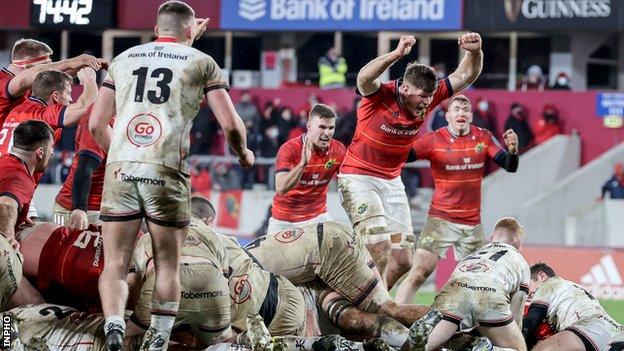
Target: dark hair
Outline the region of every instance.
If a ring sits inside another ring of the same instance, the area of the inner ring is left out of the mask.
[[[316,116],[320,118],[330,119],[335,118],[337,117],[336,112],[331,108],[328,105],[320,103],[315,103],[312,107],[309,114],[309,117]]]
[[[23,38],[14,43],[12,50],[11,59],[12,61],[19,60],[32,59],[40,56],[47,55],[52,55],[53,51],[48,45],[40,41],[32,39],[27,39]]]
[[[54,136],[54,133],[52,129],[46,122],[37,120],[28,120],[20,123],[13,131],[13,146],[22,149],[29,151],[33,151],[39,147],[43,146],[47,142],[53,140]]]
[[[189,22],[195,20],[195,12],[189,5],[181,1],[173,0],[161,4],[158,10],[157,20],[157,24],[159,28],[159,31],[170,32],[178,32],[184,29]]]
[[[414,61],[408,64],[404,74],[403,79],[417,88],[423,90],[427,93],[434,93],[437,88],[438,80],[435,71],[432,67]]]
[[[204,197],[200,196],[191,196],[191,211],[192,215],[201,219],[210,218],[214,218],[216,214],[215,208],[214,207],[209,200]]]
[[[65,89],[67,85],[71,85],[72,81],[72,77],[64,72],[47,70],[39,73],[33,82],[31,90],[32,92],[32,96],[45,100],[49,99],[54,91],[61,91]]]
[[[555,277],[556,275],[554,269],[547,265],[547,264],[543,262],[539,262],[534,264],[530,267],[531,279],[536,281],[538,273],[541,272],[545,273],[548,277]]]

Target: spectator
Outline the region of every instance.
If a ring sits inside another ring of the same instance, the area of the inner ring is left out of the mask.
[[[348,67],[345,59],[339,55],[337,48],[333,47],[328,50],[326,55],[320,58],[318,62],[319,74],[319,86],[323,89],[341,88],[346,86],[346,74]]]
[[[552,89],[561,90],[569,90],[571,89],[570,84],[570,80],[568,76],[565,72],[560,72],[557,76],[557,77],[554,84],[553,83]]]
[[[260,144],[260,156],[268,158],[271,158],[276,156],[279,146],[278,139],[279,131],[277,126],[274,125],[268,128],[267,128],[262,137],[262,140]]]
[[[215,119],[207,105],[207,101],[203,99],[200,104],[200,109],[198,112],[197,117],[193,120],[193,124],[191,130],[191,143],[190,154],[197,155],[208,154],[214,139],[215,131],[217,128]]]
[[[542,117],[537,123],[535,127],[535,143],[539,145],[554,136],[562,133],[562,128],[561,123],[559,119],[559,112],[554,106],[550,104],[545,104],[543,110]]]
[[[496,119],[493,113],[492,107],[489,101],[485,98],[479,98],[473,112],[473,125],[483,128],[489,131],[494,135],[497,135],[496,130]]]
[[[191,167],[191,192],[198,193],[207,198],[209,198],[212,187],[212,177],[209,170],[208,166],[203,164],[199,164],[194,167]]]
[[[348,113],[344,116],[337,119],[336,127],[336,131],[334,137],[336,139],[348,147],[350,144],[354,136],[357,122],[357,110],[361,103],[361,97],[357,96],[353,102],[353,109]]]
[[[604,199],[607,192],[609,192],[611,199],[624,199],[624,165],[621,161],[615,164],[614,171],[614,175],[602,186],[601,195],[601,199]]]
[[[298,112],[299,116],[304,116],[307,120],[307,116],[310,110],[315,104],[320,103],[322,102],[315,93],[313,93],[309,95],[307,100],[303,105],[298,108]]]
[[[54,183],[59,184],[64,183],[68,176],[72,165],[74,156],[72,152],[63,151],[61,154],[61,161],[56,165],[54,175]]]
[[[240,170],[238,164],[230,164],[223,162],[219,162],[213,165],[213,175],[214,187],[216,190],[225,191],[235,189],[241,189],[242,185],[242,179]]]
[[[291,129],[288,135],[287,140],[291,140],[291,139],[299,137],[305,133],[306,131],[307,120],[307,116],[302,116],[301,114],[296,118],[298,119],[298,123],[295,127]]]
[[[430,117],[429,122],[428,131],[434,131],[439,129],[448,125],[448,121],[446,119],[446,113],[448,105],[447,101],[443,101],[433,112],[432,117]]]
[[[511,129],[517,134],[520,153],[522,153],[530,148],[532,144],[534,138],[533,133],[527,121],[526,111],[524,107],[518,103],[515,102],[511,104],[510,113],[505,123],[505,130]]]
[[[259,131],[263,139],[267,130],[271,127],[276,125],[282,110],[281,102],[281,98],[274,98],[271,102],[267,103],[263,112],[262,117],[259,124]]]
[[[536,65],[533,65],[528,68],[527,73],[522,79],[522,83],[521,90],[524,91],[536,89],[540,91],[543,91],[546,83],[546,79],[540,66]]]
[[[277,120],[278,136],[278,144],[281,145],[285,143],[288,139],[290,131],[298,125],[298,119],[294,115],[291,108],[285,108],[281,110],[281,112]]]
[[[235,105],[235,109],[243,121],[247,130],[248,138],[250,134],[257,133],[258,131],[260,116],[259,112],[256,106],[252,101],[252,97],[249,91],[246,90],[241,93],[239,101]]]

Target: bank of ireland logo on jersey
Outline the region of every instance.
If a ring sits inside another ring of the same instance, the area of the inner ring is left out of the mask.
[[[140,114],[133,117],[128,124],[126,132],[128,140],[134,145],[138,147],[145,147],[150,146],[156,143],[162,134],[162,126],[160,121],[154,115],[148,114]]]
[[[262,17],[266,14],[267,3],[266,0],[239,0],[239,9],[238,13],[241,17],[250,21],[254,21]]]

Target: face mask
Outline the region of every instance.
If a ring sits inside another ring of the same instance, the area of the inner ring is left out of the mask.
[[[485,101],[483,101],[478,104],[478,109],[482,111],[487,111],[489,107],[489,103]]]
[[[568,84],[568,79],[565,77],[559,77],[557,80],[557,84],[561,86],[567,86]]]

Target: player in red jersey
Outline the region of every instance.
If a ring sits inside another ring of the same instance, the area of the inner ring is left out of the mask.
[[[64,225],[71,229],[83,230],[90,224],[98,224],[104,178],[107,152],[100,147],[94,139],[88,129],[90,109],[79,123],[76,131],[75,142],[75,148],[76,152],[70,172],[62,187],[56,197],[54,208],[54,222],[60,225]],[[114,119],[111,119],[110,125],[112,126]]]
[[[307,124],[307,133],[301,137],[292,139],[281,146],[277,154],[275,182],[277,193],[273,199],[272,216],[269,221],[268,234],[275,233],[293,227],[299,227],[309,224],[330,221],[331,218],[327,212],[326,200],[329,183],[339,169],[345,154],[346,149],[342,143],[332,138],[335,130],[336,114],[329,106],[322,104],[315,104],[310,111]]]
[[[24,256],[23,272],[26,277],[33,281],[47,302],[55,303],[74,307],[83,310],[99,310],[99,295],[97,285],[100,274],[104,266],[104,259],[99,227],[94,225],[89,226],[86,230],[74,230],[49,222],[38,222],[33,226],[23,228],[18,235],[21,245],[21,250]]]
[[[400,174],[418,132],[428,113],[444,100],[463,89],[476,80],[482,69],[483,54],[481,50],[481,39],[478,33],[467,33],[458,38],[458,45],[467,52],[457,70],[444,80],[438,81],[433,68],[416,62],[410,63],[401,79],[382,84],[378,77],[394,63],[409,53],[416,41],[412,35],[402,36],[396,49],[371,61],[359,71],[357,79],[358,92],[364,97],[357,113],[357,124],[355,134],[340,170],[338,183],[343,206],[349,215],[356,233],[363,236],[368,243],[368,247],[381,272],[385,270],[390,254],[391,240],[396,243],[403,237],[413,235],[409,206]]]
[[[0,309],[5,307],[12,295],[21,300],[15,306],[27,301],[36,303],[43,301],[22,275],[22,265],[23,259],[19,251],[20,245],[15,237],[15,233],[18,228],[26,223],[29,206],[36,187],[33,173],[42,171],[48,164],[53,152],[52,143],[53,133],[51,129],[46,123],[39,121],[28,121],[19,125],[15,130],[15,142],[9,154],[0,157],[0,208],[0,252]]]
[[[505,151],[491,133],[484,129],[472,125],[472,107],[469,99],[463,95],[457,95],[449,101],[446,117],[449,126],[428,134],[416,141],[413,145],[417,158],[430,160],[435,187],[428,218],[420,235],[412,258],[413,266],[397,291],[397,301],[401,302],[412,301],[415,292],[432,272],[435,268],[439,258],[444,256],[449,246],[455,246],[455,257],[460,261],[484,245],[483,229],[480,223],[481,191],[481,182],[485,175],[484,166],[488,159],[492,159],[508,172],[515,172],[519,164],[517,135],[511,130],[507,130],[503,136],[509,152]]]
[[[0,69],[0,124],[2,124],[10,111],[16,106],[24,102],[29,95],[28,91],[39,72],[46,70],[56,70],[65,72],[71,74],[75,74],[81,67],[91,67],[95,69],[100,69],[103,65],[107,65],[107,61],[102,59],[98,59],[91,55],[82,55],[73,58],[52,63],[50,57],[54,51],[45,43],[32,39],[21,39],[13,44],[11,56],[11,63],[8,67]]]
[[[38,74],[33,83],[30,97],[23,103],[13,108],[4,122],[0,131],[0,154],[7,153],[13,141],[13,129],[22,121],[33,119],[45,121],[55,130],[76,125],[87,110],[94,103],[97,93],[96,75],[94,69],[88,67],[80,70],[77,75],[84,89],[81,95],[76,102],[72,103],[71,93],[72,89],[72,79],[70,75],[57,71],[45,71]]]

